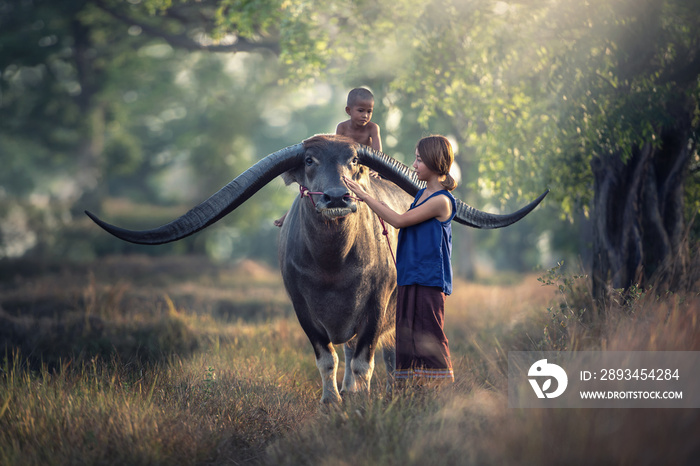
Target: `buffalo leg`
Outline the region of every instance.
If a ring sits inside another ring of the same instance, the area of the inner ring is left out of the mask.
[[[357,348],[351,364],[351,367],[355,384],[355,391],[359,391],[368,392],[370,388],[370,383],[374,368],[374,353],[368,346],[361,349]]]
[[[396,357],[395,348],[386,345],[382,348],[382,352],[384,363],[386,368],[387,376],[387,392],[391,393],[393,389],[394,379],[394,374],[396,363]]]
[[[354,340],[352,343],[350,342],[345,343],[344,347],[345,365],[344,377],[343,380],[341,394],[352,392],[356,390],[355,381],[352,370],[352,362],[355,352],[354,344]]]
[[[341,398],[337,388],[336,379],[338,364],[338,356],[332,344],[329,341],[327,344],[315,343],[314,348],[316,356],[316,364],[322,378],[323,392],[321,402],[325,404],[334,403],[339,403]]]

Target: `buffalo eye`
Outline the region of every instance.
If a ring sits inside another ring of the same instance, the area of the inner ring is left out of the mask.
[[[313,165],[314,162],[312,157],[308,156],[310,157],[306,157],[305,162],[306,166],[310,166]]]

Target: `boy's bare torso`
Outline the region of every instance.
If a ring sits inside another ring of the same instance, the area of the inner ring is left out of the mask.
[[[371,147],[373,140],[372,135],[377,133],[377,125],[370,121],[365,125],[358,128],[354,126],[351,119],[338,124],[336,131],[336,134],[343,135],[349,137],[357,142]]]

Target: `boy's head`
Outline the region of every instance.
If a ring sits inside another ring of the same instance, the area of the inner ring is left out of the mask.
[[[350,91],[347,98],[347,107],[351,107],[356,105],[361,102],[369,102],[374,103],[374,97],[372,93],[368,89],[362,88],[355,88]]]
[[[360,126],[364,126],[371,120],[374,104],[374,98],[372,93],[368,90],[364,88],[355,88],[348,93],[346,112],[354,124]]]

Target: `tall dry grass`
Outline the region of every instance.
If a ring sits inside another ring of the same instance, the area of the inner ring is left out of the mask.
[[[601,316],[577,320],[566,315],[579,315],[579,304],[592,305],[586,296],[563,296],[556,282],[553,293],[532,277],[527,277],[515,287],[460,285],[448,310],[447,325],[456,371],[456,380],[453,388],[437,393],[421,393],[385,400],[357,401],[330,415],[306,424],[304,429],[286,435],[269,448],[264,464],[435,464],[442,465],[483,464],[548,465],[577,464],[684,465],[697,464],[700,459],[700,412],[696,409],[510,409],[507,398],[507,352],[511,350],[562,350],[634,350],[641,351],[674,350],[697,351],[700,343],[700,295],[696,293],[659,296],[651,290],[632,299],[615,303]],[[553,324],[562,327],[557,337],[544,329]],[[566,288],[582,291],[569,282]]]
[[[441,391],[386,395],[383,390],[386,374],[379,362],[369,397],[349,397],[340,408],[319,409],[320,382],[309,344],[285,300],[278,273],[249,262],[232,267],[214,266],[197,258],[153,260],[135,257],[106,260],[87,268],[54,268],[39,274],[0,275],[0,344],[6,348],[0,368],[0,465],[8,464],[350,464],[693,464],[700,456],[700,418],[698,410],[598,409],[509,409],[507,401],[507,352],[514,350],[699,350],[699,294],[659,295],[653,289],[608,308],[606,319],[577,320],[579,308],[587,306],[585,291],[544,285],[531,275],[508,287],[459,282],[447,302],[446,325],[456,373],[455,385]]]

